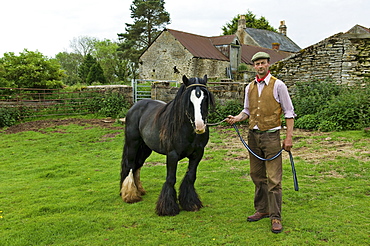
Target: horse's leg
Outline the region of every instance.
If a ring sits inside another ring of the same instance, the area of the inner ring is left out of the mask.
[[[168,154],[166,164],[167,170],[167,174],[166,181],[163,186],[157,202],[156,209],[156,213],[160,216],[173,216],[179,214],[180,210],[177,200],[176,190],[175,190],[174,186],[176,182],[176,175],[178,159],[178,154],[173,151]]]
[[[152,151],[147,145],[143,143],[140,147],[139,151],[137,153],[136,164],[135,168],[137,169],[134,172],[134,181],[138,191],[141,194],[139,195],[144,195],[146,192],[143,187],[140,178],[140,171],[145,161],[150,155],[152,152]]]
[[[203,155],[203,151],[200,155],[199,153],[196,157],[189,157],[189,164],[188,169],[184,178],[180,186],[179,193],[179,201],[182,208],[187,211],[197,211],[201,208],[203,207],[202,203],[200,200],[198,195],[195,190],[194,185],[196,178],[196,173],[198,165]]]
[[[123,201],[129,203],[133,203],[138,202],[142,200],[140,192],[138,190],[134,180],[134,172],[136,171],[135,164],[138,150],[140,146],[140,140],[138,139],[135,140],[129,137],[126,137],[125,142],[121,165],[121,189],[120,193]]]

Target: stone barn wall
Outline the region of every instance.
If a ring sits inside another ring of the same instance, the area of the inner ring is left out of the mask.
[[[318,43],[300,51],[298,53],[278,62],[271,66],[271,73],[284,81],[289,88],[297,82],[301,81],[310,82],[314,80],[322,80],[330,78],[339,84],[343,84],[350,85],[354,83],[361,83],[363,79],[370,76],[370,34],[337,34]]]
[[[221,103],[219,104],[224,104],[228,101],[235,100],[239,101],[243,104],[245,88],[247,84],[245,83],[234,82],[232,83],[226,82],[228,83],[216,83],[208,82],[208,88],[210,92],[212,92],[215,98],[216,102]],[[152,83],[152,99],[159,100],[163,101],[167,103],[175,98],[178,88],[171,86],[167,82],[159,83]]]
[[[226,74],[226,69],[229,65],[229,61],[223,61],[211,59],[197,58],[192,55],[175,37],[168,32],[163,32],[156,40],[142,55],[139,62],[139,73],[140,79],[165,80],[174,80],[181,81],[181,79],[184,74],[189,77],[203,77],[206,73],[208,77],[219,77],[224,78]]]
[[[139,71],[140,79],[168,80],[176,80],[180,81],[183,74],[187,71],[193,57],[191,53],[185,49],[180,42],[175,39],[173,35],[168,32],[163,32],[148,49],[146,52],[144,52],[140,58],[139,65]]]
[[[214,60],[210,59],[192,58],[191,62],[190,63],[189,68],[186,74],[189,77],[202,77],[207,74],[208,78],[223,78],[227,77],[226,74],[226,70],[229,66],[231,64],[227,61]]]

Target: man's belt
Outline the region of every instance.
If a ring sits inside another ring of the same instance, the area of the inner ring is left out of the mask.
[[[251,131],[258,133],[273,133],[278,131],[280,129],[274,129],[263,131],[262,131],[258,129],[252,129]]]

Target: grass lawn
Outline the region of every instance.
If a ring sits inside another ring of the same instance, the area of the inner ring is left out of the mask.
[[[165,178],[165,157],[157,154],[151,154],[141,173],[143,185],[147,192],[142,202],[131,204],[123,203],[119,195],[120,163],[124,139],[123,126],[110,123],[95,124],[100,120],[81,119],[73,122],[66,121],[58,124],[44,124],[33,122],[34,128],[9,133],[9,128],[0,130],[0,245],[14,246],[19,245],[370,245],[370,137],[362,131],[355,131],[324,133],[295,130],[293,153],[300,189],[297,193],[294,189],[288,154],[283,152],[284,167],[283,192],[283,233],[271,234],[269,219],[251,223],[246,221],[247,216],[254,213],[253,204],[254,187],[249,176],[248,155],[232,127],[211,127],[211,140],[207,146],[205,155],[198,169],[196,187],[204,206],[199,212],[181,211],[179,215],[171,217],[160,217],[155,214],[155,204]],[[178,187],[187,168],[186,160],[181,160],[178,169]],[[246,131],[242,129],[241,133],[245,135]]]

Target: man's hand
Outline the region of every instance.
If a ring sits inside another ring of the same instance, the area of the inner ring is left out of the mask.
[[[290,151],[293,145],[292,140],[292,138],[291,137],[287,137],[287,138],[283,140],[283,149],[287,151]]]
[[[231,125],[237,122],[239,122],[245,120],[249,117],[248,115],[242,112],[239,115],[235,116],[230,115],[224,120],[227,122]]]

